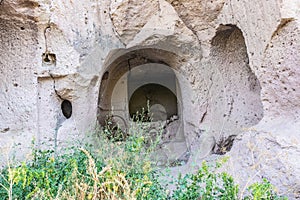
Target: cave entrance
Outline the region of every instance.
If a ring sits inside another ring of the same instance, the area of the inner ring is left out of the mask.
[[[165,87],[159,84],[155,84],[151,83],[152,84],[147,84],[140,87],[134,92],[130,98],[129,103],[129,113],[132,120],[135,121],[141,120],[148,121],[165,121],[172,118],[178,116],[177,101],[177,97],[172,91]]]
[[[129,110],[130,118],[135,121],[141,118],[143,116],[135,116],[138,115],[148,115],[142,120],[147,120],[146,118],[151,118],[151,121],[164,121],[169,120],[173,117],[178,116],[178,105],[177,96],[181,96],[177,93],[178,87],[175,74],[173,70],[169,67],[165,65],[159,64],[146,64],[137,67],[128,72],[127,80],[129,105]]]
[[[160,155],[159,164],[164,166],[168,163],[177,163],[182,164],[187,162],[189,152],[184,133],[184,117],[182,113],[183,103],[181,95],[181,88],[180,82],[177,77],[176,70],[172,68],[164,58],[164,53],[166,58],[170,59],[170,53],[155,49],[145,49],[141,50],[131,51],[125,53],[113,60],[106,66],[106,70],[103,74],[99,92],[98,109],[98,121],[100,125],[105,126],[108,119],[126,135],[130,134],[129,128],[139,122],[149,125],[150,129],[144,132],[155,134],[160,131],[161,133],[159,149],[157,149],[156,155]]]

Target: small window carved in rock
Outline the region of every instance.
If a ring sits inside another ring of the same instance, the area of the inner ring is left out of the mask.
[[[61,109],[63,114],[67,119],[71,117],[72,113],[72,105],[70,101],[68,100],[64,100],[61,105]]]
[[[46,53],[48,52],[44,53],[43,52],[42,59],[43,64],[48,65],[55,65],[56,63],[56,55],[52,53]]]

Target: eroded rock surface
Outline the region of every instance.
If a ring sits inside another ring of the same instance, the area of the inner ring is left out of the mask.
[[[133,39],[135,35],[139,32],[152,16],[157,13],[160,9],[159,1],[157,0],[141,1],[137,0],[131,1],[133,0],[128,0],[124,1],[111,1],[110,14],[113,24],[117,33],[122,41],[127,44],[131,40]]]
[[[230,159],[226,165],[227,170],[232,174],[237,182],[243,188],[247,187],[253,183],[261,181],[262,178],[267,178],[276,188],[280,194],[289,194],[289,199],[300,198],[300,177],[296,174],[300,173],[299,164],[300,166],[300,151],[299,146],[300,142],[298,134],[290,133],[289,135],[286,131],[269,133],[262,131],[250,131],[245,133],[242,135],[238,136],[231,151],[226,155],[230,156]],[[290,122],[289,130],[295,128]]]
[[[188,163],[177,170],[189,169],[190,164],[201,163],[203,159],[210,159],[212,151],[220,140],[237,137],[229,153],[235,170],[231,171],[243,186],[254,171],[257,178],[265,177],[293,199],[299,196],[299,161],[300,79],[300,21],[300,4],[298,0],[269,1],[227,0],[209,1],[179,0],[118,0],[114,1],[100,0],[79,1],[25,0],[1,0],[0,5],[0,49],[1,53],[0,66],[0,125],[1,163],[6,163],[6,156],[17,152],[18,158],[23,160],[30,149],[31,142],[34,138],[37,147],[58,150],[84,139],[87,131],[93,129],[109,112],[116,115],[125,128],[130,123],[129,107],[130,96],[128,89],[131,71],[166,67],[175,74],[174,81],[167,83],[162,77],[151,79],[151,83],[160,84],[170,89],[176,97],[177,105],[172,105],[177,112],[178,120],[167,127],[165,138],[173,138],[162,146],[170,153],[165,157],[172,156],[172,150],[180,157],[180,150],[185,160],[189,156]],[[69,102],[68,110],[63,109],[64,102]],[[161,103],[157,99],[150,106]],[[282,155],[269,159],[270,155]],[[237,174],[245,169],[247,173]],[[151,93],[146,97],[151,99]]]

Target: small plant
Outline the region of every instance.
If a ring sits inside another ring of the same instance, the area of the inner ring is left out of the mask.
[[[47,151],[33,150],[33,159],[18,166],[9,166],[1,171],[0,180],[0,200],[27,199],[59,200],[62,199],[67,200],[71,199],[88,200],[104,199],[113,200],[195,200],[201,199],[206,200],[233,200],[238,199],[239,190],[232,177],[224,172],[217,172],[218,168],[226,161],[226,157],[214,166],[209,166],[205,161],[195,174],[191,173],[173,179],[170,183],[175,181],[176,187],[174,191],[169,192],[167,187],[168,183],[160,181],[162,176],[153,159],[153,153],[160,141],[161,135],[151,136],[147,133],[150,124],[138,121],[129,126],[128,137],[123,141],[115,141],[108,138],[105,130],[95,134],[101,138],[93,145],[94,151],[86,150],[89,148],[72,148],[71,151],[61,155],[57,155],[52,151]],[[250,200],[257,200],[261,199],[280,200],[287,199],[277,195],[273,186],[264,178],[262,183],[256,183],[248,187],[249,195],[239,199]]]
[[[212,170],[204,161],[202,167],[198,170],[196,174],[188,174],[183,177],[180,176],[177,183],[177,187],[172,196],[172,199],[180,200],[187,199],[185,200],[202,199],[218,200],[233,199],[237,199],[238,191],[238,185],[235,184],[232,177],[225,173],[217,173]]]
[[[127,136],[126,130],[122,130],[119,126],[113,119],[115,116],[111,114],[106,116],[105,124],[102,130],[103,132],[109,140],[116,141],[114,142],[121,141],[125,141],[128,135]]]
[[[135,195],[137,199],[162,199],[162,196],[165,196],[164,188],[162,188],[158,181],[158,174],[152,156],[153,151],[155,150],[160,141],[160,135],[156,135],[155,137],[150,137],[147,133],[151,124],[145,123],[142,119],[141,121],[137,120],[130,125],[126,139],[127,140],[119,140],[109,139],[106,133],[111,131],[109,129],[105,129],[97,134],[100,140],[96,142],[99,147],[96,152],[97,156],[105,165],[109,165],[112,169],[122,173],[129,182],[131,190]]]
[[[246,200],[259,200],[263,199],[278,200],[287,200],[287,198],[285,197],[280,196],[275,192],[275,188],[274,187],[268,180],[264,178],[262,182],[263,183],[255,183],[248,187],[248,191],[252,194],[244,198]]]

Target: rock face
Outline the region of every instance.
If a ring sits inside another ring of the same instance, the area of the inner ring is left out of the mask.
[[[182,155],[187,162],[184,168],[208,158],[221,141],[227,138],[236,138],[229,153],[233,167],[226,168],[239,179],[240,185],[245,185],[250,177],[267,178],[283,192],[293,198],[299,198],[299,168],[300,93],[299,89],[300,81],[300,3],[296,0],[253,1],[239,0],[196,1],[192,0],[118,0],[114,1],[100,0],[79,1],[25,0],[0,0],[0,132],[1,164],[7,163],[7,155],[17,154],[17,159],[24,159],[30,151],[32,139],[38,148],[50,148],[58,151],[66,146],[86,138],[87,132],[91,130],[98,124],[103,124],[108,114],[125,129],[131,121],[130,100],[133,93],[147,84],[159,85],[171,92],[175,103],[169,104],[165,95],[153,96],[152,91],[136,93],[141,95],[135,98],[149,100],[150,107],[163,106],[159,111],[173,112],[162,116],[177,115],[176,123],[165,128],[164,146],[169,152],[166,159],[181,159]],[[219,149],[213,152],[223,152]]]
[[[231,173],[242,188],[245,188],[255,182],[261,181],[261,178],[267,178],[276,188],[280,194],[288,195],[289,199],[300,198],[300,177],[297,175],[300,173],[299,164],[300,152],[299,148],[300,140],[296,130],[299,130],[299,124],[296,126],[286,122],[290,126],[285,126],[291,130],[294,128],[294,131],[270,132],[260,131],[254,130],[246,132],[237,138],[231,150],[227,155],[231,158],[224,168]]]

